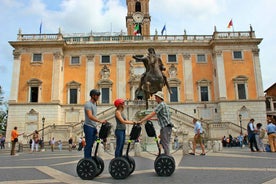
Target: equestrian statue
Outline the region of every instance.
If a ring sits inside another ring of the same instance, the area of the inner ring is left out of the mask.
[[[138,89],[136,91],[136,95],[141,93],[142,92],[143,92],[146,102],[146,109],[148,109],[148,99],[154,94],[158,91],[162,91],[162,88],[166,85],[167,88],[170,94],[172,94],[167,78],[163,72],[164,71],[166,70],[165,66],[163,65],[162,60],[158,57],[156,55],[154,48],[148,48],[148,55],[145,57],[141,57],[133,56],[133,58],[139,61],[142,61],[144,65],[146,70],[141,76],[141,77]]]

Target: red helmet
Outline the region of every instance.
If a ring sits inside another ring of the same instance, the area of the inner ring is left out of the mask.
[[[124,99],[116,99],[114,102],[114,106],[117,107],[122,104],[124,104]]]

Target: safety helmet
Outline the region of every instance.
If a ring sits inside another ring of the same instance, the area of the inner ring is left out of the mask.
[[[101,94],[100,91],[99,91],[96,89],[92,89],[90,92],[90,94],[91,98],[94,94],[95,95],[99,96]]]
[[[124,99],[116,99],[114,102],[114,106],[117,107],[122,104],[124,104]]]

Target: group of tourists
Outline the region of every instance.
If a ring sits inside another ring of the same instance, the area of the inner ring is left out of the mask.
[[[119,157],[122,156],[123,148],[125,140],[125,136],[126,124],[141,124],[152,118],[152,117],[156,115],[158,120],[159,126],[161,127],[160,134],[161,143],[163,148],[166,155],[170,155],[170,150],[169,146],[173,124],[171,123],[170,114],[168,106],[164,101],[164,96],[163,92],[159,91],[155,95],[155,100],[158,104],[154,110],[149,114],[137,122],[132,121],[126,119],[124,112],[124,107],[125,103],[124,99],[119,98],[114,101],[114,105],[116,108],[115,112],[116,126],[115,132],[116,138],[116,142],[115,157]],[[92,148],[95,141],[97,137],[97,123],[104,123],[108,122],[105,120],[100,120],[96,117],[97,111],[97,102],[101,93],[98,90],[94,89],[90,91],[90,95],[91,99],[87,102],[84,107],[85,115],[84,129],[85,137],[85,142],[86,144],[84,150],[84,158],[91,158]]]

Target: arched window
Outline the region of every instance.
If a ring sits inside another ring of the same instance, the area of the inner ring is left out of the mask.
[[[135,12],[141,12],[141,3],[140,2],[136,2],[135,7]]]

